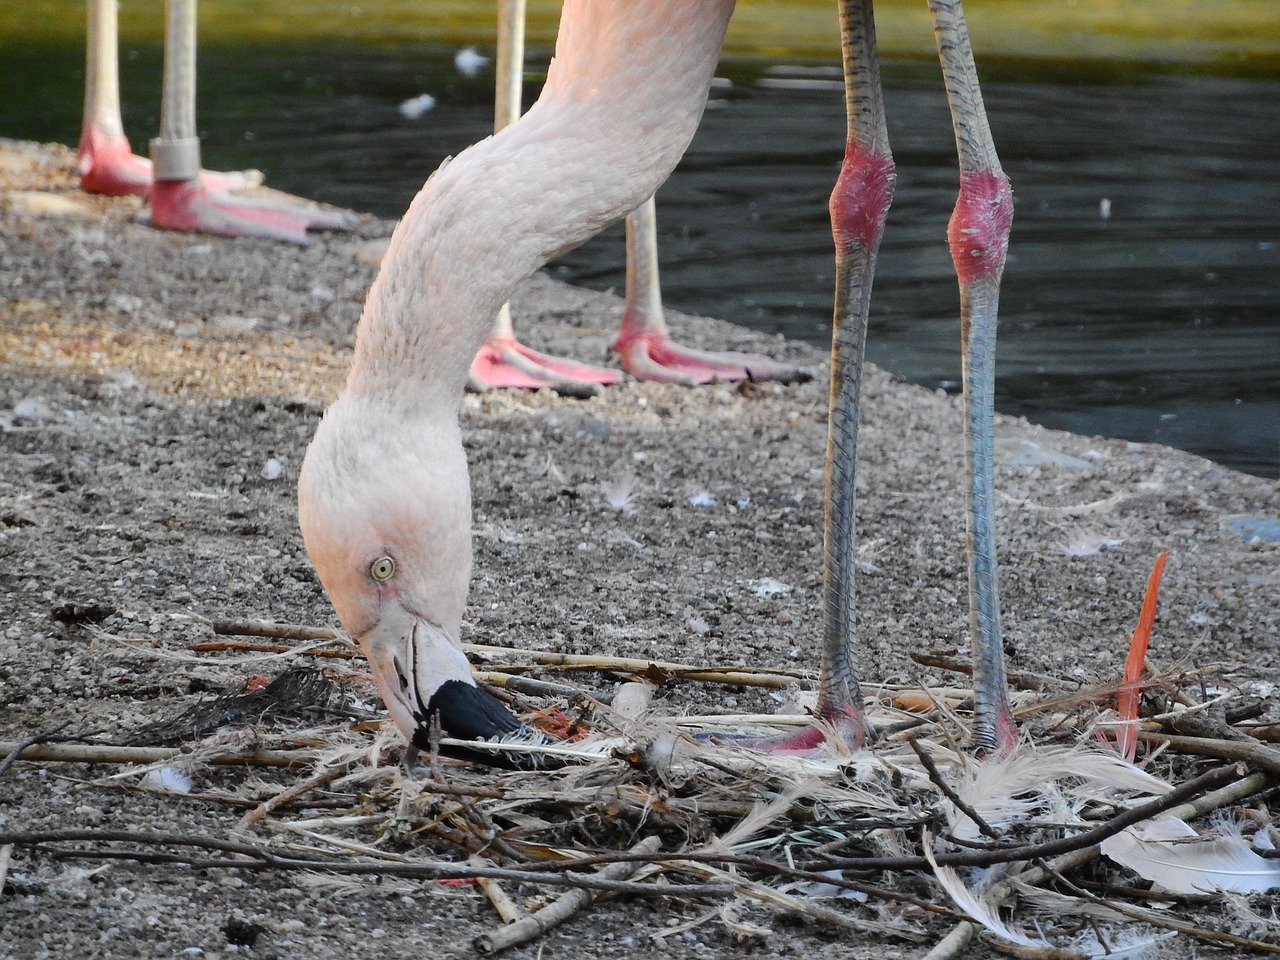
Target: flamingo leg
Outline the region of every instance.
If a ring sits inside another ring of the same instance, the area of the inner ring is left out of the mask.
[[[124,131],[120,107],[118,57],[118,21],[116,0],[87,0],[86,76],[84,114],[77,160],[81,188],[88,192],[120,196],[146,196],[151,190],[153,174],[151,161],[134,154]],[[264,178],[258,170],[236,172],[200,171],[206,187],[217,190],[244,188],[259,185]]]
[[[970,617],[977,737],[980,750],[1005,752],[1013,748],[1017,735],[1008,701],[999,614],[994,507],[994,359],[999,292],[1012,218],[1012,191],[997,156],[980,91],[961,0],[929,0],[959,156],[960,191],[947,234],[959,281],[963,351],[964,430]]]
[[[307,228],[349,229],[354,221],[348,213],[324,210],[303,202],[235,195],[211,185],[201,176],[200,149],[195,120],[195,89],[196,17],[195,0],[166,0],[166,20],[160,136],[151,143],[154,183],[151,190],[150,222],[158,227],[235,236],[254,236],[305,244]]]
[[[859,746],[868,728],[853,662],[856,633],[856,590],[855,480],[859,421],[859,396],[873,277],[885,220],[893,195],[895,172],[885,121],[871,0],[840,0],[840,15],[847,123],[846,148],[842,168],[830,200],[836,271],[828,432],[826,451],[823,563],[823,628],[817,716],[835,727],[853,747]]]
[[[657,246],[656,206],[652,197],[626,218],[627,270],[626,299],[620,333],[610,349],[619,354],[623,368],[633,376],[642,379],[687,385],[748,379],[796,382],[808,380],[812,376],[801,368],[757,355],[729,352],[711,352],[687,348],[673,341],[666,323],[661,300]]]
[[[652,198],[626,218],[627,252],[626,302],[620,332],[610,349],[619,355],[624,370],[639,379],[688,385],[748,379],[800,382],[811,378],[807,370],[757,355],[701,351],[681,346],[671,339],[663,312],[659,282],[655,210]],[[524,347],[515,336],[508,305],[504,305],[471,367],[468,380],[470,389],[553,387],[584,393],[621,380],[620,372],[550,356]],[[524,42],[525,0],[498,0],[499,29],[496,62],[495,133],[520,115]]]
[[[508,304],[504,304],[499,311],[492,330],[473,359],[468,378],[468,388],[478,392],[499,388],[562,388],[578,394],[593,392],[597,386],[613,384],[622,378],[618,371],[570,361],[533,350],[520,343],[516,337]],[[516,120],[521,114],[525,41],[525,0],[498,0],[498,35],[495,68],[495,133]]]

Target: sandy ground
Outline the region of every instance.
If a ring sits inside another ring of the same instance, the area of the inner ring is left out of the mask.
[[[336,626],[296,528],[294,483],[306,443],[344,375],[359,307],[389,223],[366,218],[352,235],[320,235],[309,248],[157,232],[134,222],[137,202],[86,197],[73,188],[69,150],[0,142],[0,741],[56,730],[124,741],[133,730],[290,663],[187,656],[188,644],[211,637],[208,620],[257,618]],[[533,392],[466,397],[462,411],[475,495],[475,561],[467,639],[541,650],[815,669],[826,383],[824,358],[805,345],[768,338],[714,319],[671,316],[676,334],[695,344],[756,350],[806,363],[816,375],[810,384],[686,389],[629,382],[586,401]],[[1280,545],[1249,536],[1250,522],[1278,516],[1276,485],[1167,448],[1058,433],[1002,417],[998,469],[1003,604],[1010,666],[1080,686],[1115,680],[1154,556],[1171,550],[1151,660],[1206,671],[1208,690],[1280,682]],[[470,938],[495,924],[490,905],[474,888],[356,880],[342,889],[303,884],[291,875],[69,860],[18,847],[0,901],[0,957],[251,956],[471,956]],[[962,652],[967,642],[957,401],[872,370],[867,378],[861,494],[861,628],[866,679],[954,684],[955,678],[912,665],[910,651]],[[775,933],[741,940],[716,920],[658,943],[649,935],[705,909],[645,901],[602,904],[514,957],[802,955],[880,958],[921,955],[922,946],[840,935],[822,926],[747,913]],[[19,762],[0,777],[0,829],[104,827],[226,835],[243,810],[146,791],[117,767]],[[621,301],[535,277],[514,301],[518,326],[535,347],[601,360]],[[672,687],[672,703],[730,711],[775,707],[767,696],[739,689]],[[292,775],[196,768],[196,788],[268,796]],[[56,619],[67,604],[96,605],[95,625]],[[1174,957],[1206,950],[1181,940]]]

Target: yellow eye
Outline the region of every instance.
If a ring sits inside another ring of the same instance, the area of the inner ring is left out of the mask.
[[[380,583],[386,583],[395,575],[396,565],[392,558],[383,556],[372,562],[369,569],[370,574],[374,580]]]

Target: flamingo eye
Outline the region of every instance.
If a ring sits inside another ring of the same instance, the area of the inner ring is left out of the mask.
[[[370,565],[369,571],[372,578],[379,583],[385,583],[392,579],[395,573],[396,565],[392,558],[383,556],[377,559]]]

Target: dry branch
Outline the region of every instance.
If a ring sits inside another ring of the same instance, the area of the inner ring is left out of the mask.
[[[0,755],[17,753],[16,760],[27,761],[78,763],[147,764],[193,757],[192,751],[180,748],[132,747],[112,745],[57,743],[43,743],[24,746],[21,742],[0,742]],[[315,749],[289,750],[265,750],[257,748],[247,748],[241,752],[227,752],[199,756],[199,763],[217,766],[294,767],[315,761]]]
[[[600,894],[580,888],[568,891],[537,912],[491,934],[483,934],[473,939],[473,947],[480,955],[490,955],[520,944],[528,943],[569,919],[592,903]],[[610,880],[627,880],[640,868],[640,863],[615,863],[600,870],[597,877]],[[642,855],[651,854],[660,848],[660,840],[656,837],[647,837],[631,848],[631,852]]]

